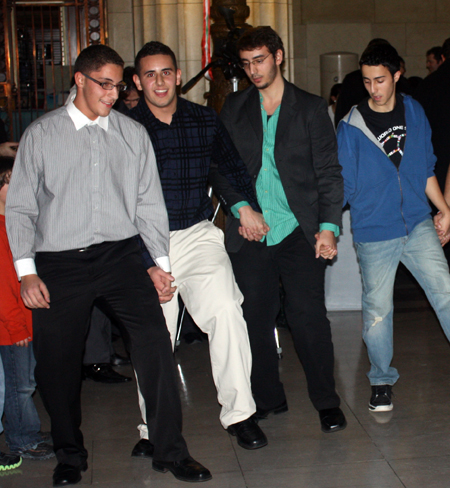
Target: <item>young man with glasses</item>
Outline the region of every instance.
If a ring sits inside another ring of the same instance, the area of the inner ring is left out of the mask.
[[[298,88],[283,78],[281,68],[284,58],[283,42],[271,27],[259,27],[246,31],[237,44],[241,64],[253,86],[228,96],[221,113],[221,117],[249,171],[269,232],[259,241],[245,240],[248,234],[233,217],[229,217],[227,229],[227,247],[237,282],[244,296],[243,310],[249,333],[253,359],[251,382],[257,409],[256,416],[262,418],[287,411],[288,407],[283,386],[279,377],[274,328],[280,307],[279,283],[281,278],[286,293],[285,310],[297,352],[306,373],[309,396],[319,415],[322,431],[329,433],[345,428],[346,420],[340,408],[340,399],[335,390],[333,345],[324,300],[325,259],[332,259],[337,253],[336,238],[339,234],[343,193],[341,169],[338,163],[336,141],[325,101]],[[217,184],[225,201],[229,201],[228,190]]]
[[[77,58],[74,68],[77,93],[68,104],[45,115],[31,124],[22,137],[10,184],[6,212],[7,231],[24,302],[33,311],[34,349],[37,362],[35,376],[43,401],[51,419],[51,431],[58,463],[53,476],[53,486],[64,486],[78,483],[87,467],[87,453],[80,428],[81,420],[80,396],[82,361],[86,332],[94,301],[101,301],[123,324],[129,335],[131,356],[141,392],[147,406],[147,423],[154,448],[154,459],[164,472],[170,470],[179,479],[185,481],[205,481],[211,478],[209,471],[190,457],[181,432],[181,407],[170,341],[155,286],[162,292],[170,287],[169,234],[168,220],[152,146],[145,129],[130,118],[110,110],[122,89],[123,59],[108,46],[96,45],[84,49]],[[134,237],[141,235],[156,265],[152,270],[151,279],[142,264],[139,246]]]

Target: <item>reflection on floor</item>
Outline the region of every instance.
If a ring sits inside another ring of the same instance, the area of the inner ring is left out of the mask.
[[[260,422],[269,439],[268,447],[255,451],[245,451],[221,427],[218,420],[219,409],[209,367],[207,344],[182,345],[176,356],[180,377],[180,388],[184,409],[184,432],[192,455],[207,466],[213,474],[213,480],[204,485],[213,488],[263,488],[267,487],[332,488],[340,487],[405,488],[442,488],[450,485],[450,347],[426,301],[403,271],[396,285],[395,344],[396,349],[394,364],[402,375],[394,390],[394,411],[381,414],[371,414],[367,407],[370,390],[365,374],[368,368],[366,352],[361,340],[361,314],[357,312],[330,313],[336,354],[336,380],[348,426],[346,430],[333,434],[323,434],[320,430],[318,416],[307,396],[304,376],[294,351],[288,332],[281,329],[280,335],[284,356],[280,363],[282,377],[288,396],[289,412]],[[187,486],[170,475],[154,472],[149,461],[130,458],[131,450],[138,438],[136,427],[139,417],[135,384],[109,385],[87,382],[83,386],[83,430],[89,454],[89,469],[83,476],[82,485],[94,485],[100,488],[122,488]],[[1,475],[0,486],[4,488],[38,488],[50,486],[54,460],[39,462],[25,460],[19,470]],[[48,430],[48,419],[37,396],[43,427]],[[0,449],[4,449],[4,436],[0,436]],[[124,367],[123,374],[131,374],[131,369]]]

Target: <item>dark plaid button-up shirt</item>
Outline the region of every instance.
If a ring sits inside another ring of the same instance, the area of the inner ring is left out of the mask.
[[[177,110],[173,115],[171,125],[164,123],[155,117],[142,97],[137,107],[132,110],[130,116],[145,126],[151,139],[155,153],[168,214],[171,231],[188,228],[210,217],[213,211],[212,202],[208,195],[208,177],[211,167],[215,167],[222,176],[226,178],[233,189],[242,196],[241,200],[249,202],[253,208],[258,209],[250,177],[227,131],[213,109],[193,103],[181,98],[177,99]],[[231,206],[238,202],[229,202]]]

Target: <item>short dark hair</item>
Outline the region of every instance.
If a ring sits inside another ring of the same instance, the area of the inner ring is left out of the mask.
[[[392,76],[400,70],[400,57],[398,54],[396,49],[390,44],[379,43],[368,47],[366,49],[363,53],[359,62],[360,68],[364,65],[371,66],[377,66],[382,65],[388,69]]]
[[[442,47],[442,55],[446,60],[449,59],[450,59],[450,38],[449,38],[445,40]]]
[[[434,46],[436,47],[433,47],[426,52],[426,56],[432,55],[435,59],[437,62],[442,61],[442,47],[438,46]]]
[[[5,184],[9,184],[12,171],[14,163],[14,159],[13,157],[9,157],[3,156],[4,157],[0,157],[0,190]]]
[[[331,88],[330,93],[329,100],[328,104],[331,105],[333,102],[332,97],[336,97],[337,98],[340,94],[342,90],[342,83],[335,83]]]
[[[280,36],[269,26],[260,26],[255,28],[251,28],[245,31],[238,41],[237,46],[237,51],[247,50],[251,51],[266,46],[270,53],[275,57],[277,51],[281,50],[283,54],[283,59],[284,61],[285,52],[283,42]]]
[[[386,39],[382,38],[374,38],[368,43],[367,48],[375,45],[382,44],[391,44]]]
[[[127,97],[129,95],[130,91],[134,89],[135,91],[139,93],[139,91],[133,79],[134,74],[136,74],[136,70],[135,70],[134,66],[128,66],[124,68],[123,76],[123,80],[126,84],[128,88],[124,91],[119,93],[119,97],[123,99]]]
[[[135,61],[135,66],[136,72],[139,77],[140,69],[140,63],[143,58],[148,56],[159,55],[167,55],[171,57],[175,70],[177,72],[177,62],[176,57],[174,53],[170,47],[158,41],[152,41],[145,44],[141,49],[136,56]]]
[[[89,46],[81,51],[75,62],[74,69],[74,73],[80,72],[89,75],[91,72],[100,70],[104,65],[109,64],[117,65],[123,68],[124,64],[123,60],[116,51],[109,47],[101,44]]]

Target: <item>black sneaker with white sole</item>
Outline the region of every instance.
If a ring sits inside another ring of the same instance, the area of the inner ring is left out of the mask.
[[[369,410],[375,412],[385,412],[390,411],[394,408],[391,400],[392,394],[392,385],[372,385],[372,394],[369,403]]]

